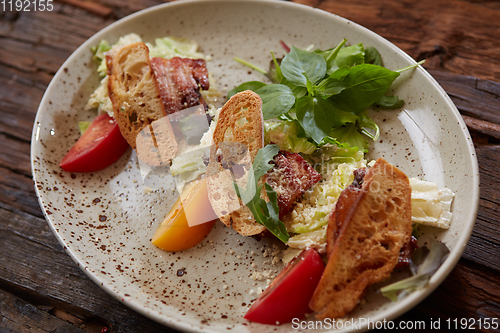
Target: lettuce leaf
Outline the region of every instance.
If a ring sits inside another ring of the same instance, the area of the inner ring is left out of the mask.
[[[414,251],[410,265],[410,269],[413,275],[413,276],[386,286],[380,289],[382,295],[389,298],[393,301],[397,301],[412,292],[421,289],[427,285],[431,277],[437,270],[447,257],[449,253],[449,250],[444,243],[437,241],[433,241],[430,245],[430,250],[426,247],[421,247]]]

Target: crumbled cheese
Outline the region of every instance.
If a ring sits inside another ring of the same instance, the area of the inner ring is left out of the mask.
[[[273,274],[272,270],[268,270],[270,271],[254,272],[253,271],[251,278],[255,281],[263,281],[267,279],[273,278]]]
[[[152,193],[154,190],[151,188],[147,186],[146,185],[143,189],[143,194],[146,195]]]

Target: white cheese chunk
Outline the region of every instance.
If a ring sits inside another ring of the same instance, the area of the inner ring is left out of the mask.
[[[418,178],[410,178],[410,184],[412,191],[411,195],[412,213],[412,222],[423,225],[447,229],[450,227],[452,216],[451,209],[451,205],[454,198],[454,194],[449,188],[438,189],[438,186],[434,183],[417,179]]]

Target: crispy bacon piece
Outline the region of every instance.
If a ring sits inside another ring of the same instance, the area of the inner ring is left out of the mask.
[[[274,158],[274,162],[275,166],[267,173],[267,181],[272,188],[277,192],[280,219],[289,212],[295,203],[304,193],[308,189],[321,179],[320,174],[306,161],[298,154],[281,150]]]
[[[155,57],[151,59],[151,65],[154,71],[166,113],[172,114],[183,109],[201,104],[207,109],[207,106],[199,92],[200,88],[207,91],[209,88],[208,72],[204,59],[193,59],[176,57],[169,59],[164,59]]]
[[[417,238],[412,235],[409,242],[407,243],[403,246],[399,255],[399,260],[397,266],[396,264],[396,268],[408,266],[410,263],[412,255],[414,251],[414,250],[418,248],[417,242]]]
[[[343,222],[348,221],[354,212],[352,207],[356,207],[357,203],[361,197],[362,191],[362,185],[367,171],[366,168],[359,168],[354,171],[354,178],[353,183],[346,187],[342,192],[338,200],[336,205],[329,218],[330,219],[327,230],[327,256],[330,256],[336,240],[339,235]],[[413,235],[409,242],[405,244],[400,251],[398,263],[396,267],[404,267],[409,265],[413,252],[417,247],[417,240]]]
[[[330,238],[334,241],[336,240],[342,227],[343,222],[349,220],[353,212],[351,208],[356,206],[356,204],[360,197],[362,185],[366,174],[366,168],[360,168],[355,170],[354,171],[354,179],[352,183],[344,189],[340,195],[343,198],[338,200],[336,206],[330,216],[330,219],[334,219],[336,223],[329,223],[327,231]],[[330,251],[333,247],[333,242],[329,242],[327,248],[327,253],[330,254]]]

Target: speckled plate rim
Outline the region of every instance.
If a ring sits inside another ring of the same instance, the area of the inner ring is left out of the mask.
[[[399,302],[397,309],[388,313],[380,313],[378,317],[371,318],[373,321],[382,320],[392,320],[405,313],[424,299],[442,283],[453,269],[459,260],[472,233],[479,203],[479,176],[477,160],[474,147],[469,133],[463,120],[451,99],[431,75],[424,68],[419,68],[433,85],[434,89],[444,96],[453,112],[453,116],[463,129],[463,135],[469,144],[467,148],[470,154],[473,178],[473,191],[470,195],[470,208],[469,213],[465,220],[470,221],[465,230],[463,230],[456,243],[462,246],[455,246],[445,261],[431,279],[427,287],[408,296],[403,300]],[[48,102],[49,91],[56,81],[61,79],[63,70],[77,55],[83,49],[87,49],[94,45],[100,40],[99,36],[114,29],[130,20],[141,16],[145,17],[154,11],[161,9],[180,6],[193,6],[199,1],[223,4],[225,0],[184,0],[164,4],[145,9],[130,15],[113,23],[95,34],[79,47],[73,53],[63,64],[50,83],[41,101],[35,120],[35,125],[40,120],[41,114],[40,110],[44,109]],[[63,240],[56,230],[50,216],[46,213],[41,203],[42,194],[35,185],[36,193],[46,219],[59,242],[74,261],[84,271],[87,276],[109,294],[132,309],[158,322],[165,323],[165,318],[149,310],[145,305],[133,300],[124,301],[124,295],[108,286],[97,276],[88,271],[78,255],[68,248]],[[310,13],[321,13],[326,20],[335,20],[345,23],[349,22],[352,29],[359,29],[364,34],[371,35],[372,39],[377,39],[388,46],[400,55],[407,58],[411,62],[415,62],[409,56],[387,40],[371,31],[353,22],[336,15],[311,7],[299,4],[280,1],[280,5],[295,7],[306,15]],[[188,322],[169,321],[168,326],[183,331],[188,331],[194,328]],[[32,133],[31,160],[33,179],[37,184],[37,175],[34,170],[33,157],[35,153],[35,148],[33,144],[36,134],[35,126]],[[243,2],[265,3],[272,2],[277,2],[277,0],[243,0]],[[363,331],[367,329],[366,325],[354,331]]]

